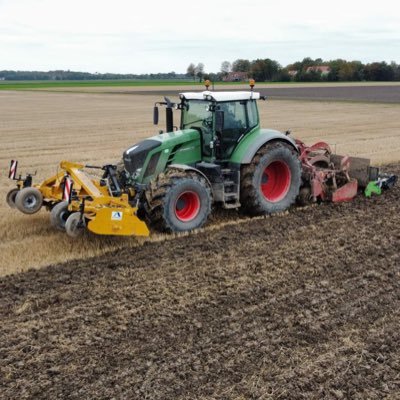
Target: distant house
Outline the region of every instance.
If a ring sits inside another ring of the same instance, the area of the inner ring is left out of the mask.
[[[296,70],[289,70],[288,72],[289,76],[293,77],[297,75],[298,73],[298,71]]]
[[[229,72],[227,76],[223,78],[224,81],[229,82],[243,82],[248,80],[249,78],[248,73],[246,72]]]
[[[309,66],[306,71],[307,73],[312,72],[320,72],[322,76],[323,75],[327,75],[329,74],[331,70],[329,66]]]

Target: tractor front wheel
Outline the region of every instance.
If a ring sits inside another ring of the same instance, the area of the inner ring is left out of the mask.
[[[33,187],[27,187],[22,189],[16,194],[15,201],[15,205],[17,209],[23,213],[28,214],[33,214],[37,212],[41,209],[43,202],[43,197],[41,192],[37,188]]]
[[[295,201],[298,195],[301,182],[301,165],[296,150],[288,144],[280,142],[275,142],[264,146],[257,153],[250,164],[242,167],[241,176],[241,201],[242,206],[249,214],[256,215],[266,214],[283,211],[290,207]]]
[[[150,210],[149,215],[150,222],[157,230],[173,232],[190,231],[199,228],[204,225],[211,211],[211,206],[212,202],[211,193],[208,183],[201,175],[191,171],[183,171],[175,169],[170,169],[165,174],[160,174],[156,181],[152,190],[149,205]]]

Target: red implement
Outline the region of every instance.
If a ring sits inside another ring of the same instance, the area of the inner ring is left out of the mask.
[[[306,189],[303,193],[309,192],[309,196],[312,201],[323,200],[329,200],[335,202],[347,201],[351,200],[356,196],[358,189],[358,184],[357,179],[351,179],[349,175],[351,160],[348,156],[340,157],[340,163],[335,163],[332,159],[332,152],[329,145],[324,142],[319,142],[311,146],[307,146],[301,140],[296,140],[297,145],[300,152],[299,158],[302,164],[302,170],[303,188]]]
[[[332,201],[335,202],[351,201],[357,194],[358,188],[358,184],[356,179],[352,179],[352,180],[332,193]]]

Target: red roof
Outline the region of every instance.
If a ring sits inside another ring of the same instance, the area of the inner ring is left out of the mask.
[[[226,81],[246,81],[248,78],[248,73],[246,72],[231,72],[223,79]]]
[[[309,66],[306,71],[309,72],[315,71],[318,72],[325,73],[329,73],[330,71],[331,70],[329,66]]]

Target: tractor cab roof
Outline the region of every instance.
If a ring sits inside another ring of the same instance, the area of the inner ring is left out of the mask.
[[[237,91],[225,92],[221,91],[221,92],[204,91],[202,92],[190,92],[180,93],[180,98],[188,100],[200,100],[221,102],[230,101],[253,100],[260,99],[260,92],[244,91]]]

